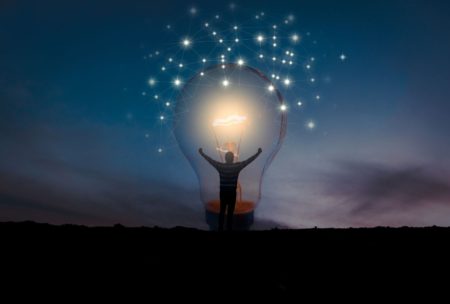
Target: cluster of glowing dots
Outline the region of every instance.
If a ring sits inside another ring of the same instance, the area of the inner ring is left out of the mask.
[[[274,62],[280,63],[283,65],[291,66],[295,64],[294,59],[294,53],[290,50],[286,50],[283,56],[278,57],[276,56],[267,56]],[[279,37],[275,34],[266,36],[262,33],[258,33],[255,37],[257,43],[261,45],[268,39],[272,42],[274,47],[276,47]],[[294,83],[291,77],[282,77],[279,75],[272,74],[273,79],[281,82],[286,87],[291,87]],[[181,48],[186,49],[191,48],[193,44],[193,40],[188,37],[181,38]],[[290,41],[295,44],[300,42],[301,38],[299,34],[295,33],[288,37]],[[215,31],[211,31],[212,35],[218,38],[217,43],[222,44],[226,41],[221,37],[219,38],[221,32]],[[226,57],[223,53],[220,57],[219,62],[222,63],[222,68],[225,69],[227,61]],[[316,59],[312,56],[309,61],[305,66],[307,70],[311,70],[312,64]],[[247,65],[243,58],[238,58],[236,62],[237,65],[242,66]],[[173,81],[174,86],[178,88],[182,85],[182,81],[178,78]],[[288,24],[294,20],[294,16],[290,15],[285,19],[284,23]],[[151,87],[155,86],[157,82],[155,78],[149,79],[149,84]],[[191,8],[190,11],[191,15],[197,15],[197,8]],[[316,81],[316,77],[309,77],[308,80],[313,85]],[[339,57],[342,62],[347,59],[346,55],[342,53]],[[232,26],[233,31],[237,32],[241,28],[237,25]],[[204,65],[209,61],[211,61],[204,57],[200,60]],[[203,23],[204,27],[209,29],[212,25],[208,22]],[[181,62],[176,63],[178,68],[182,69],[185,65]],[[264,59],[267,57],[262,53],[258,54],[258,59]],[[224,81],[222,86],[226,87],[229,85],[229,81]],[[171,56],[168,60],[169,63],[174,63],[174,60]],[[277,25],[271,25],[274,31],[278,29]],[[230,46],[225,49],[229,52],[233,51]],[[164,71],[167,69],[166,66],[162,66],[160,70]],[[263,12],[257,15],[262,18],[265,14]],[[240,41],[237,36],[234,40],[236,43]],[[216,15],[214,19],[219,19],[220,15]],[[204,72],[200,72],[200,76],[204,76]],[[168,29],[171,29],[171,26],[167,26]]]
[[[316,57],[304,57],[296,48],[300,44],[304,44],[311,34],[307,32],[304,36],[296,32],[286,32],[286,26],[292,24],[295,18],[292,14],[281,20],[279,24],[270,24],[266,27],[258,27],[259,22],[266,19],[265,13],[261,12],[254,15],[255,31],[250,30],[237,23],[228,24],[227,29],[219,28],[217,23],[225,20],[219,15],[213,15],[211,20],[200,22],[200,29],[206,32],[209,39],[199,38],[197,34],[181,36],[175,45],[182,54],[197,54],[199,49],[205,50],[205,43],[213,46],[207,57],[198,53],[198,60],[193,60],[183,55],[180,57],[174,53],[165,58],[160,51],[155,51],[147,56],[151,58],[164,58],[164,64],[158,67],[159,71],[173,77],[168,80],[173,89],[180,89],[184,84],[183,78],[191,77],[183,73],[196,71],[199,67],[193,67],[194,63],[200,65],[200,77],[207,75],[204,69],[209,65],[219,64],[221,68],[225,70],[231,61],[239,67],[252,66],[258,67],[263,63],[272,71],[263,71],[270,76],[272,82],[266,87],[267,93],[278,93],[277,89],[284,88],[295,88],[297,84],[308,83],[314,88],[319,79],[313,74],[316,70]],[[173,96],[156,95],[151,95],[156,101],[161,101],[165,109],[171,108]],[[149,87],[159,89],[165,82],[154,77],[150,77],[147,81]],[[217,84],[219,88],[226,89],[233,85],[229,78],[224,77]],[[199,15],[199,10],[195,7],[190,7],[187,12],[193,19]],[[314,120],[305,121],[305,129],[312,130],[317,127]],[[342,52],[337,54],[336,59],[343,62],[348,60],[348,56]],[[292,102],[301,108],[308,104],[307,100],[295,100]],[[164,110],[158,118],[160,122],[165,122],[169,116]],[[283,112],[288,111],[289,107],[287,102],[283,102],[278,109]],[[317,102],[321,100],[321,95],[313,94],[310,100]],[[240,52],[244,49],[252,51],[242,57]],[[299,80],[298,72],[304,70],[303,80]],[[165,28],[172,31],[176,28],[169,24]],[[164,150],[160,147],[156,150],[160,153]],[[218,53],[212,53],[214,49],[219,49]],[[176,75],[169,75],[174,69]],[[142,96],[147,96],[147,92],[142,92]],[[297,70],[297,65],[301,68]]]
[[[268,56],[268,60],[272,60],[274,62],[281,63],[282,65],[291,66],[295,64],[294,59],[294,53],[290,50],[286,50],[282,56]],[[261,45],[267,40],[270,40],[274,47],[278,46],[279,37],[275,34],[266,36],[260,32],[255,37],[257,43]],[[288,77],[282,77],[278,75],[273,76],[274,80],[280,81],[286,87],[290,87],[293,83],[292,79]],[[193,47],[193,39],[185,36],[185,37],[181,39],[181,49],[187,49]],[[220,44],[225,44],[226,42],[221,36],[223,32],[211,31],[212,36],[216,37],[216,41]],[[226,69],[226,63],[229,61],[223,53],[220,57],[219,62],[222,63],[222,68]],[[289,37],[292,43],[296,43],[300,41],[301,36],[297,34],[293,34]],[[181,62],[176,63],[171,56],[168,60],[169,63],[175,63],[180,70],[186,66]],[[243,58],[239,58],[235,61],[237,65],[242,66],[246,65],[247,63]],[[288,24],[294,20],[294,18],[291,14],[283,23]],[[214,64],[214,60],[208,60],[206,57],[201,58],[201,63],[205,64],[210,61]],[[241,29],[237,24],[231,27],[233,31],[237,33]],[[178,78],[173,83],[175,87],[180,87],[182,83]],[[203,23],[204,27],[208,29],[213,26],[210,22]],[[263,61],[266,57],[262,52],[256,56]],[[149,85],[153,87],[156,83],[156,79],[149,80]],[[228,52],[232,52],[234,50],[229,46],[224,49]],[[237,36],[234,40],[235,44],[241,41],[240,40]],[[308,80],[312,83],[315,83],[315,78],[312,77]],[[278,29],[277,25],[273,25],[272,28],[274,31]],[[162,65],[161,70],[166,71],[167,67]],[[257,16],[263,17],[265,13],[261,13]],[[216,14],[215,19],[219,19],[221,17]],[[311,64],[307,64],[307,69],[311,68]],[[202,71],[199,76],[205,76]],[[228,86],[226,81],[223,86]],[[171,25],[166,28],[171,29]]]

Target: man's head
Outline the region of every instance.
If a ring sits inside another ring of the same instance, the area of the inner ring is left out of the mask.
[[[225,159],[226,163],[233,163],[234,159],[234,155],[232,151],[231,153],[230,151],[225,154]]]

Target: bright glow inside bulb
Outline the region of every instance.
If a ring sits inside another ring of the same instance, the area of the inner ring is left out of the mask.
[[[174,133],[181,149],[195,171],[199,180],[201,199],[207,212],[219,213],[220,191],[219,173],[198,152],[198,148],[203,148],[204,153],[219,162],[224,162],[226,152],[232,152],[235,156],[235,161],[242,161],[253,155],[262,147],[262,154],[240,172],[237,189],[235,215],[252,213],[260,199],[263,175],[281,146],[286,131],[287,115],[287,108],[282,99],[281,95],[266,76],[257,70],[244,65],[234,64],[227,64],[224,70],[221,65],[212,66],[203,70],[185,83],[177,99],[174,116]]]

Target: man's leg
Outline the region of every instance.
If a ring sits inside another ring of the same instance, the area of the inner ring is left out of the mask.
[[[231,231],[232,229],[232,225],[235,207],[236,201],[236,192],[233,193],[232,192],[228,198],[227,203],[228,208],[227,209],[227,230]]]
[[[223,231],[224,227],[224,223],[225,215],[227,205],[226,198],[225,199],[224,195],[220,195],[220,205],[219,222],[218,231]]]

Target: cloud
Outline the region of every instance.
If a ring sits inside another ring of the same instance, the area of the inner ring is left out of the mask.
[[[204,217],[204,211],[199,200],[197,189],[184,188],[164,180],[140,179],[128,177],[112,177],[107,173],[73,167],[69,164],[56,162],[47,168],[58,168],[57,172],[65,172],[64,176],[71,175],[77,175],[70,185],[61,186],[34,178],[23,176],[16,176],[11,173],[0,173],[0,220],[4,221],[15,220],[30,220],[60,224],[70,223],[88,225],[112,225],[118,223],[131,226],[158,226],[165,227],[182,226],[208,229]],[[287,226],[270,220],[263,219],[257,219],[253,228],[257,230],[261,230]],[[80,189],[75,189],[81,182],[85,183]]]
[[[270,169],[264,182],[263,197],[258,212],[262,217],[272,219],[295,228],[320,227],[360,227],[383,226],[422,226],[437,225],[446,226],[450,225],[450,180],[449,167],[447,163],[435,161],[426,163],[419,159],[406,159],[384,158],[380,161],[357,160],[344,157],[337,158],[334,154],[327,155],[320,163],[314,161],[314,156],[308,157],[308,155],[298,158],[289,151]]]
[[[87,122],[64,125],[35,119],[26,124],[0,124],[0,200],[0,220],[31,220],[55,223],[68,223],[92,225],[111,225],[117,223],[128,225],[155,225],[171,227],[177,225],[205,228],[203,210],[198,202],[199,196],[192,182],[184,184],[172,176],[171,166],[160,162],[155,162],[149,154],[143,136],[136,136],[144,133],[125,124],[106,124]],[[13,97],[24,95],[27,100],[27,94],[14,92]]]
[[[450,185],[446,177],[433,174],[429,168],[418,166],[411,166],[395,167],[384,165],[371,163],[346,161],[344,162],[339,162],[338,170],[328,174],[326,193],[337,198],[343,198],[350,206],[349,214],[354,216],[365,215],[371,215],[373,216],[382,214],[402,211],[406,213],[412,210],[424,207],[431,208],[435,205],[443,205],[450,206]]]
[[[141,146],[135,147],[129,141],[130,135],[136,130],[129,130],[124,127],[91,124],[74,127],[55,127],[50,124],[35,123],[33,128],[18,128],[0,137],[3,147],[0,151],[0,157],[3,161],[0,165],[0,221],[31,220],[59,224],[68,223],[90,225],[112,225],[116,223],[134,226],[160,226],[164,227],[183,226],[208,229],[204,217],[204,210],[199,197],[198,186],[193,173],[183,159],[175,157],[168,157],[156,162]],[[256,229],[268,229],[282,225],[262,218],[257,222]]]
[[[186,199],[197,196],[195,191],[179,188],[164,181],[146,180],[134,180],[130,177],[124,178],[110,178],[106,172],[100,173],[94,173],[87,171],[71,170],[69,166],[58,168],[68,174],[73,174],[78,177],[72,180],[72,184],[63,186],[37,178],[15,175],[11,173],[0,173],[0,200],[1,220],[32,220],[55,223],[71,223],[91,225],[111,225],[117,223],[134,226],[147,225],[170,226],[181,225],[202,228],[203,218],[202,210],[192,202],[192,207]],[[82,186],[76,189],[83,182]]]
[[[64,124],[35,117],[29,120],[27,115],[21,115],[16,123],[7,122],[17,114],[33,112],[35,101],[26,86],[18,85],[0,93],[11,101],[1,116],[6,118],[0,126],[0,220],[36,220],[45,222],[96,225],[111,225],[119,222],[125,225],[155,225],[170,227],[179,225],[206,229],[203,208],[199,200],[198,187],[194,173],[179,152],[169,151],[162,157],[149,154],[147,144],[143,138],[144,130],[123,123],[107,124],[98,122],[70,120]],[[309,157],[306,150],[299,159],[296,148],[283,151],[267,175],[263,189],[263,200],[256,213],[255,229],[265,229],[277,226],[304,227],[339,227],[348,226],[449,224],[450,204],[450,187],[445,174],[436,174],[436,166],[379,164],[361,161],[317,162],[313,149]],[[324,156],[323,160],[335,158],[334,154]]]

